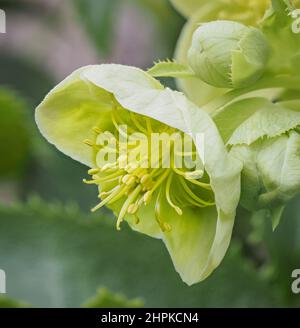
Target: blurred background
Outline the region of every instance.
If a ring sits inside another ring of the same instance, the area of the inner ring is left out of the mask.
[[[7,295],[0,297],[0,306],[67,307],[89,306],[94,307],[116,306],[187,307],[259,307],[300,306],[300,295],[294,295],[291,290],[292,271],[300,267],[300,237],[299,199],[295,199],[287,209],[281,224],[275,232],[271,233],[271,225],[257,217],[249,218],[247,213],[240,211],[230,249],[223,263],[212,276],[203,283],[189,288],[180,280],[162,243],[136,233],[124,227],[121,232],[115,231],[111,213],[107,210],[91,215],[89,209],[94,206],[96,199],[96,190],[82,183],[87,169],[58,152],[41,137],[34,122],[34,109],[51,88],[74,70],[82,65],[112,62],[148,68],[158,59],[172,58],[177,38],[184,24],[184,19],[177,14],[167,0],[0,0],[0,9],[6,10],[7,34],[0,34],[0,267],[7,274]]]

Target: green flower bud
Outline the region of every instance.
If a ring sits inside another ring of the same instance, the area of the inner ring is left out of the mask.
[[[200,78],[205,82],[216,87],[225,88],[239,88],[247,86],[255,82],[260,78],[264,71],[269,57],[269,46],[267,40],[261,31],[253,27],[248,27],[239,23],[228,21],[215,21],[200,26],[194,33],[192,43],[188,55],[189,64],[196,74]]]

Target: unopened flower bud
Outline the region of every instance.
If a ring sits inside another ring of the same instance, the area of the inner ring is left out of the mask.
[[[252,27],[248,27],[240,23],[229,21],[216,21],[201,25],[194,33],[192,43],[188,55],[189,64],[199,78],[205,82],[216,87],[223,88],[239,88],[249,86],[258,80],[262,75],[266,67],[269,56],[269,44],[263,33],[259,29]]]

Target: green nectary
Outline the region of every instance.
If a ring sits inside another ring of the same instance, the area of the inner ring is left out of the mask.
[[[216,87],[223,88],[239,88],[247,86],[256,82],[262,75],[266,67],[269,56],[269,46],[267,41],[263,34],[259,29],[252,27],[248,27],[240,23],[228,21],[216,21],[201,25],[195,32],[188,55],[189,64],[199,78],[205,82]]]

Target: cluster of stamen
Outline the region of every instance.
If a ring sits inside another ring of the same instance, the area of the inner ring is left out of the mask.
[[[155,209],[155,218],[159,225],[162,231],[170,231],[172,227],[163,220],[161,213],[161,202],[162,196],[166,200],[170,207],[174,209],[178,215],[182,215],[186,205],[198,207],[214,206],[214,200],[203,200],[195,191],[193,187],[205,190],[210,194],[209,198],[213,199],[213,194],[209,183],[200,181],[199,174],[203,175],[203,172],[180,169],[175,167],[165,168],[160,167],[152,168],[150,164],[151,159],[147,159],[147,166],[144,158],[138,163],[132,163],[128,162],[128,154],[122,154],[116,149],[116,162],[107,164],[93,168],[88,171],[92,179],[83,181],[88,184],[95,184],[99,186],[100,192],[99,197],[102,201],[91,210],[95,211],[106,205],[111,205],[122,199],[123,204],[119,213],[117,223],[117,229],[120,230],[120,226],[126,215],[130,215],[134,216],[136,225],[141,221],[138,213],[142,206],[147,206],[152,202]],[[114,133],[116,137],[123,133],[119,127],[125,123],[130,127],[130,131],[146,133],[149,136],[153,131],[153,125],[156,121],[137,114],[130,113],[129,119],[126,123],[119,113],[125,110],[115,108],[112,112],[112,121],[114,125]],[[89,146],[94,148],[96,157],[101,148],[97,143],[97,136],[103,132],[98,127],[94,127],[95,141],[89,140],[83,141]],[[180,185],[180,197],[175,197],[171,187],[175,177]],[[171,132],[170,128],[161,124],[162,130]],[[158,160],[163,161],[163,157]]]

